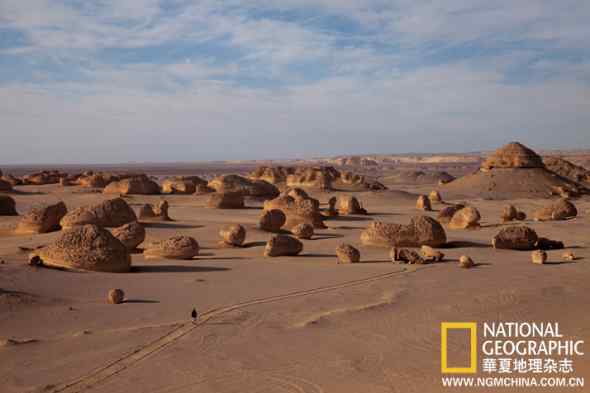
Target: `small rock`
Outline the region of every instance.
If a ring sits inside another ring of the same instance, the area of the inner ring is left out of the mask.
[[[562,254],[562,259],[566,260],[567,261],[572,261],[576,260],[576,257],[574,253],[570,251],[568,252],[564,252],[566,253]]]
[[[434,203],[438,203],[442,202],[442,198],[439,192],[435,190],[434,190],[429,193],[429,200]]]
[[[360,262],[360,253],[358,249],[349,244],[340,244],[336,249],[336,254],[338,258],[338,263],[341,264],[357,263]]]
[[[123,302],[124,298],[125,295],[123,290],[119,289],[110,289],[108,293],[108,299],[107,299],[109,304],[119,304]]]
[[[402,248],[397,248],[395,247],[390,250],[390,257],[392,260],[392,262],[398,262],[412,264],[424,264],[428,262],[414,250]]]
[[[431,206],[431,202],[428,198],[428,197],[424,195],[420,195],[417,200],[416,204],[416,208],[420,210],[428,211],[432,210]]]
[[[470,268],[474,266],[474,263],[472,259],[468,256],[462,255],[459,259],[459,266],[462,268]]]
[[[442,261],[444,257],[444,253],[435,250],[431,247],[424,244],[421,248],[421,252],[422,256],[426,261],[431,262],[437,262]]]
[[[546,262],[547,258],[547,254],[545,251],[541,250],[536,250],[531,253],[531,257],[532,263],[537,264],[543,264]]]

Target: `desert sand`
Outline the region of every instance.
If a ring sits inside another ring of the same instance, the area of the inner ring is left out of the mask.
[[[558,321],[566,334],[582,339],[590,338],[590,316],[586,311],[590,298],[590,196],[583,195],[573,199],[579,215],[569,220],[536,222],[531,219],[534,210],[557,198],[523,198],[521,189],[513,199],[504,188],[501,200],[472,196],[466,200],[460,192],[447,193],[437,184],[387,182],[387,173],[380,174],[389,191],[307,191],[325,209],[331,196],[354,195],[369,214],[332,217],[309,240],[301,239],[305,247],[297,257],[263,258],[265,243],[273,235],[256,228],[264,205],[259,199],[246,197],[246,208],[224,210],[207,208],[208,195],[128,195],[123,198],[136,211],[147,202],[156,205],[162,196],[168,201],[171,220],[146,224],[146,239],[132,255],[132,271],[127,273],[74,272],[27,265],[29,252],[56,239],[61,232],[17,235],[11,231],[21,217],[0,216],[0,310],[0,391],[5,392],[248,392],[444,392],[440,379],[440,321]],[[443,262],[421,265],[393,264],[388,249],[361,245],[360,234],[372,220],[405,224],[415,215],[435,217],[446,204],[465,201],[477,208],[482,216],[479,229],[453,230],[445,226],[447,238]],[[549,250],[547,265],[531,264],[530,251],[496,250],[489,243],[498,230],[511,224],[501,222],[502,209],[510,202],[529,216],[523,223],[544,237],[565,242],[565,250]],[[96,204],[114,196],[75,186],[49,185],[14,186],[13,198],[21,216],[37,203],[65,203],[69,211],[78,207]],[[145,259],[141,251],[146,244],[179,235],[191,236],[199,242],[200,254],[191,260]],[[219,229],[227,224],[241,224],[247,232],[243,247],[228,247],[220,243]],[[334,250],[341,243],[350,243],[361,252],[361,263],[339,264]],[[432,203],[432,211],[417,211],[416,198],[438,188],[445,203]],[[107,292],[114,287],[125,290],[125,302],[117,305],[107,304]],[[590,356],[575,362],[576,375],[590,380]],[[475,268],[460,269],[457,262],[462,254],[473,258]],[[468,350],[466,343],[452,347],[457,357]],[[576,261],[563,261],[563,251],[574,251]],[[201,314],[194,324],[189,314],[194,307]],[[473,170],[473,157],[467,157],[469,170]]]

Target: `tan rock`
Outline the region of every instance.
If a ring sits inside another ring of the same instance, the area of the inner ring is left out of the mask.
[[[67,214],[67,208],[63,202],[59,202],[55,204],[41,205],[33,207],[28,213],[21,218],[16,227],[15,232],[21,234],[28,234],[45,233],[58,230],[60,229],[60,220]]]
[[[303,245],[300,241],[293,237],[284,235],[275,235],[267,242],[264,253],[264,256],[270,257],[285,256],[294,256],[299,254],[303,249]]]
[[[338,259],[338,264],[342,264],[359,263],[360,261],[360,253],[358,249],[349,244],[341,244],[337,246],[335,251]]]
[[[537,233],[532,229],[526,226],[510,226],[500,230],[494,237],[492,241],[493,248],[500,249],[531,250],[535,248],[538,237]]]
[[[161,191],[164,194],[194,194],[196,190],[196,183],[190,179],[186,179],[182,177],[175,177],[166,179],[162,182]],[[207,184],[206,180],[201,180],[204,182],[200,184]]]
[[[63,228],[71,228],[75,226],[90,224],[97,225],[103,227],[118,227],[130,222],[137,221],[137,217],[131,207],[121,198],[114,198],[95,205],[79,207],[69,212],[61,219],[60,223]]]
[[[570,251],[569,251],[562,254],[562,259],[568,261],[574,261],[577,259],[574,253]]]
[[[532,150],[517,142],[513,142],[504,146],[497,150],[482,163],[481,168],[484,170],[490,170],[494,168],[544,168],[544,166],[542,158]]]
[[[547,260],[547,254],[545,251],[541,250],[536,250],[531,253],[531,257],[532,263],[537,264],[544,264]]]
[[[220,229],[219,234],[221,237],[224,244],[236,247],[241,247],[246,237],[246,229],[242,225],[236,224],[229,224],[225,225]]]
[[[282,210],[275,209],[263,211],[260,217],[258,227],[259,229],[270,232],[279,232],[281,228],[286,223],[286,217]]]
[[[424,244],[421,248],[421,254],[425,261],[430,262],[439,262],[443,260],[444,256],[442,252],[434,250],[432,247],[425,245]]]
[[[456,212],[464,208],[466,206],[462,204],[457,204],[455,205],[447,206],[442,209],[441,210],[437,216],[437,220],[441,223],[449,223]]]
[[[454,229],[468,229],[479,228],[480,226],[479,222],[481,218],[479,211],[475,207],[468,206],[459,210],[454,214],[449,223],[449,228]]]
[[[166,240],[150,244],[144,251],[144,257],[147,259],[158,259],[162,258],[167,259],[179,259],[183,260],[190,259],[198,255],[200,247],[198,243],[193,237],[179,235],[178,236],[174,236]]]
[[[111,194],[128,195],[136,194],[139,195],[155,195],[160,193],[160,188],[157,183],[151,180],[147,176],[143,175],[112,182],[104,188],[103,193]]]
[[[549,206],[539,209],[533,213],[534,220],[539,221],[559,220],[563,220],[571,218],[576,217],[578,212],[574,204],[566,199],[562,198]]]
[[[207,185],[205,184],[206,185],[197,184],[195,188],[194,196],[195,195],[203,195],[215,192],[215,190]]]
[[[393,262],[397,262],[411,264],[426,264],[427,262],[419,253],[413,250],[402,248],[393,247],[390,251],[390,257]]]
[[[238,193],[244,196],[262,197],[270,199],[278,196],[279,192],[278,188],[269,182],[262,180],[253,180],[237,175],[222,175],[211,180],[208,184],[209,187],[214,189],[218,193]]]
[[[112,289],[108,291],[107,302],[110,304],[119,304],[123,303],[125,295],[123,290],[119,289]]]
[[[338,213],[341,215],[353,215],[357,214],[366,215],[367,211],[363,208],[356,197],[352,196],[342,196],[339,200]]]
[[[34,253],[40,260],[42,265],[46,266],[77,270],[82,270],[106,272],[129,272],[131,264],[131,258],[126,247],[108,231],[95,225],[81,225],[68,230],[64,231],[54,243],[38,250]]]
[[[291,232],[296,238],[301,239],[311,239],[314,233],[314,229],[312,225],[306,223],[302,223],[295,226],[291,229]]]
[[[446,234],[443,228],[438,221],[426,216],[413,217],[408,225],[393,224],[378,222],[372,222],[361,234],[361,241],[364,245],[368,245],[384,247],[390,247],[394,246],[401,247],[419,247],[423,245],[428,245],[433,247],[437,247],[446,243]]]
[[[427,196],[423,195],[420,195],[417,200],[416,204],[416,208],[420,210],[428,211],[432,211],[431,204],[431,203]]]
[[[264,206],[264,210],[270,210],[277,209],[282,211],[286,217],[285,227],[293,227],[301,223],[307,223],[311,225],[316,229],[326,228],[323,222],[324,218],[321,214],[317,200],[313,199],[294,198],[289,195],[282,195],[272,200],[265,201]]]
[[[116,238],[129,250],[134,250],[145,240],[146,234],[145,228],[141,224],[136,221],[129,223],[124,225],[120,227],[114,228],[111,232],[115,238]]]
[[[428,197],[431,203],[438,203],[442,202],[442,198],[440,194],[437,190],[434,190],[430,192]]]
[[[503,222],[507,222],[512,221],[517,219],[518,211],[513,205],[508,205],[504,207],[501,217]]]
[[[331,197],[328,202],[328,209],[322,213],[327,217],[333,217],[338,216],[338,212],[336,208],[337,198],[335,197]]]
[[[470,268],[474,266],[475,265],[472,259],[468,256],[462,255],[459,259],[459,266],[462,268]]]

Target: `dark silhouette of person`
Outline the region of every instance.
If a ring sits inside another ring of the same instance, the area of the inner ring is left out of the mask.
[[[195,308],[193,308],[191,315],[193,323],[194,322],[196,322],[198,315],[198,314]]]

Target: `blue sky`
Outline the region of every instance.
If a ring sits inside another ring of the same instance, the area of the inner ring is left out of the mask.
[[[100,163],[142,161],[185,161],[308,157],[347,154],[488,150],[517,139],[535,148],[590,148],[590,1],[512,1],[452,0],[445,1],[375,0],[194,0],[32,0],[22,1],[0,0],[0,114],[2,133],[0,163]]]

